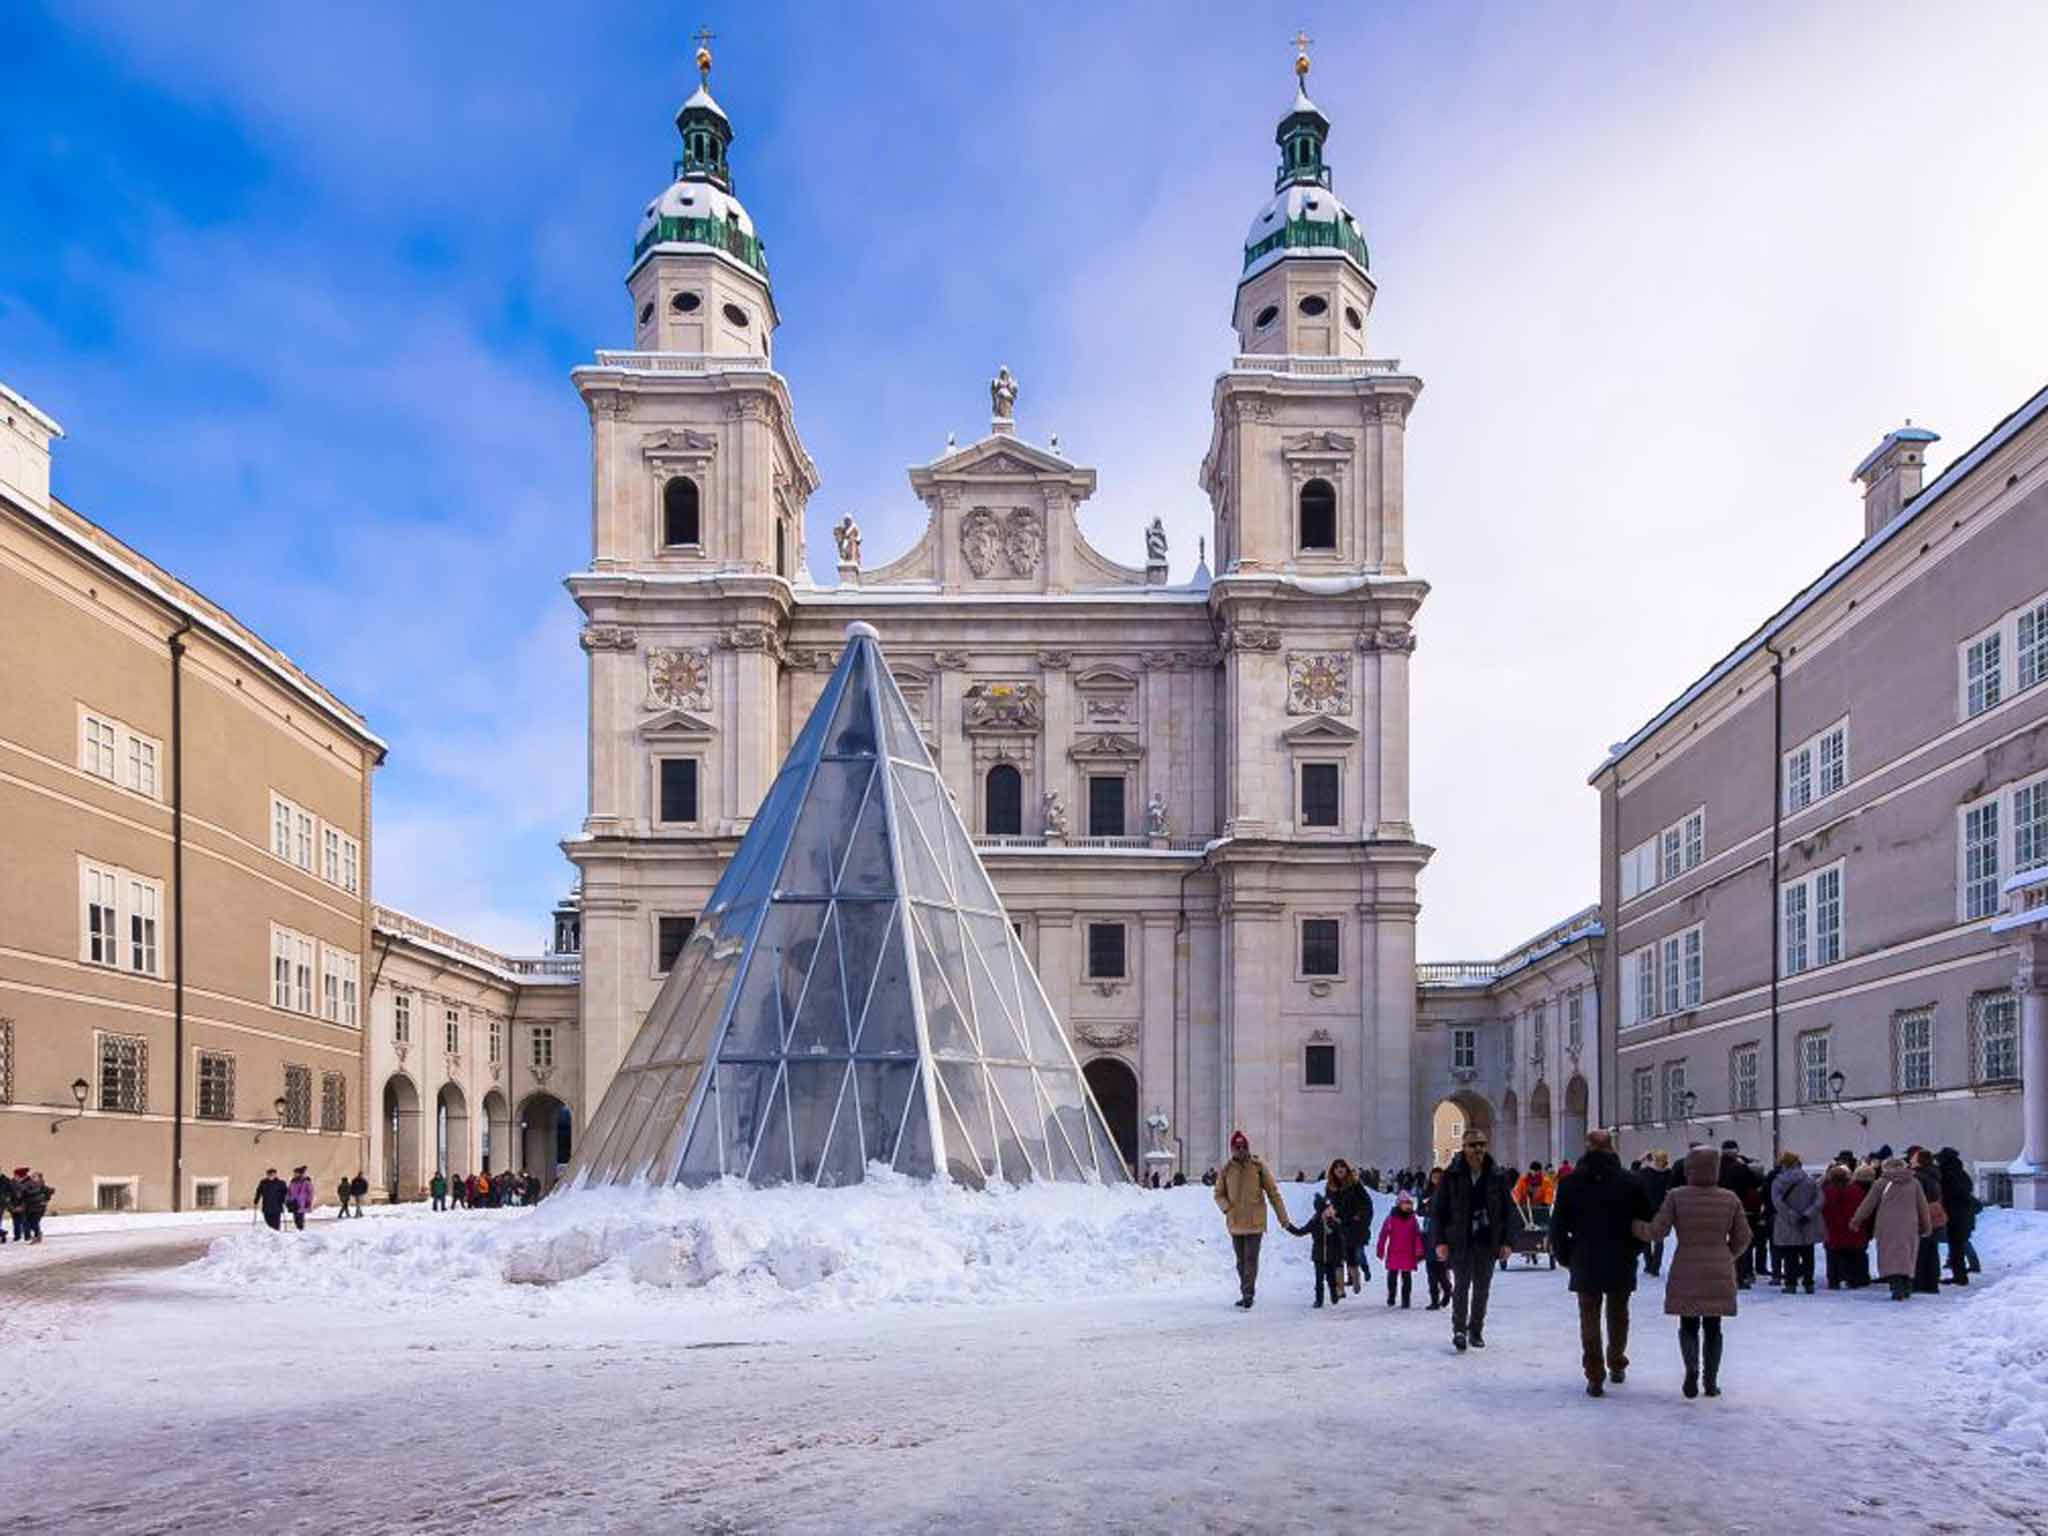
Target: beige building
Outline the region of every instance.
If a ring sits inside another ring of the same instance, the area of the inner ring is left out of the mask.
[[[1199,1173],[1240,1125],[1279,1163],[1308,1165],[1341,1151],[1394,1166],[1420,1154],[1428,1130],[1414,1100],[1416,877],[1430,855],[1409,824],[1408,672],[1425,585],[1404,566],[1403,438],[1421,381],[1366,351],[1374,292],[1365,243],[1322,158],[1329,120],[1300,92],[1275,134],[1282,158],[1271,195],[1257,204],[1233,301],[1236,353],[1219,358],[1211,436],[1197,474],[1213,508],[1216,568],[1183,557],[1178,581],[1156,522],[1142,567],[1111,561],[1087,537],[1095,473],[1019,425],[1017,380],[997,374],[988,433],[908,472],[926,525],[911,545],[870,561],[851,517],[837,523],[838,582],[817,590],[804,566],[804,518],[819,481],[772,354],[777,317],[762,240],[732,189],[730,121],[703,88],[677,114],[684,147],[674,184],[644,208],[627,281],[633,350],[603,352],[573,375],[593,429],[592,559],[567,582],[584,615],[590,679],[590,812],[565,849],[582,876],[584,1092],[596,1103],[838,655],[850,620],[872,622],[1126,1153],[1136,1154],[1140,1117],[1165,1111],[1180,1165]]]
[[[574,906],[557,911],[554,949],[540,956],[509,956],[381,905],[374,908],[373,977],[369,998],[369,1071],[378,1109],[367,1174],[377,1199],[418,1199],[436,1170],[453,1176],[506,1171],[532,1174],[551,1186],[567,1155],[582,1104],[577,947]]]
[[[1622,1124],[1634,1149],[1734,1136],[1753,1155],[1783,1146],[1817,1162],[1839,1149],[1955,1145],[2002,1197],[2009,1165],[2021,1203],[2048,1204],[2048,907],[2028,908],[2048,879],[2048,390],[2026,402],[1923,487],[1931,431],[1892,431],[1853,473],[1865,492],[1859,542],[1607,758],[1591,778],[1601,797],[1604,1117]]]
[[[231,615],[50,495],[50,451],[59,427],[17,394],[0,390],[0,964],[0,1162],[40,1168],[57,1191],[53,1209],[192,1208],[247,1203],[264,1167],[306,1165],[324,1190],[365,1165],[368,1091],[361,1025],[370,952],[371,778],[386,749],[353,711]]]

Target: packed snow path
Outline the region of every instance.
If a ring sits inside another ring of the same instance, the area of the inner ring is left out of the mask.
[[[19,1446],[58,1436],[62,1472],[33,1479],[10,1506],[10,1529],[27,1532],[565,1529],[840,1532],[1446,1530],[1477,1521],[1520,1532],[1634,1528],[1757,1533],[1812,1529],[2048,1532],[2039,1319],[2048,1281],[2048,1224],[2011,1217],[1988,1220],[1980,1242],[1991,1283],[1898,1307],[1874,1290],[1806,1298],[1751,1291],[1730,1330],[1723,1399],[1686,1402],[1656,1280],[1638,1292],[1630,1380],[1597,1402],[1582,1396],[1574,1310],[1560,1273],[1522,1268],[1497,1277],[1486,1351],[1454,1357],[1444,1314],[1386,1309],[1379,1283],[1336,1309],[1313,1310],[1302,1243],[1274,1233],[1256,1311],[1236,1312],[1227,1249],[1212,1236],[1196,1253],[1122,1254],[1123,1283],[1054,1301],[804,1307],[780,1287],[724,1296],[587,1278],[551,1288],[438,1282],[413,1259],[411,1305],[366,1284],[296,1298],[219,1258],[187,1270],[85,1268],[76,1287],[43,1285],[0,1317],[16,1368],[0,1404],[0,1430]],[[327,1241],[392,1247],[538,1222],[544,1212],[391,1216],[330,1229]],[[1123,1232],[1199,1231],[1215,1214],[1195,1188],[1163,1196],[1129,1193]],[[288,1276],[321,1250],[272,1248]]]

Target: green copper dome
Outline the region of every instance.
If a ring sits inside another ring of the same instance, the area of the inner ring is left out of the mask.
[[[1323,154],[1331,123],[1299,87],[1293,106],[1276,128],[1276,142],[1282,151],[1272,199],[1256,214],[1245,241],[1244,278],[1249,278],[1278,260],[1293,254],[1351,260],[1361,271],[1369,272],[1369,252],[1356,218],[1333,192],[1330,171]]]

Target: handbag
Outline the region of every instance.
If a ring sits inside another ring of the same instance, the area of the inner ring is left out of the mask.
[[[1943,1202],[1937,1199],[1929,1202],[1930,1228],[1937,1230],[1945,1227],[1948,1222],[1948,1216]]]

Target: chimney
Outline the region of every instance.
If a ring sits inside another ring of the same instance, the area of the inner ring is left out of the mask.
[[[6,386],[0,383],[0,490],[30,506],[45,511],[49,503],[51,440],[63,435],[60,425]]]
[[[1877,447],[1858,465],[1851,476],[1862,484],[1864,497],[1864,523],[1866,539],[1894,520],[1922,488],[1926,447],[1939,440],[1938,434],[1912,425],[1909,418],[1905,425],[1886,434]]]

